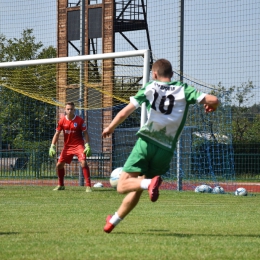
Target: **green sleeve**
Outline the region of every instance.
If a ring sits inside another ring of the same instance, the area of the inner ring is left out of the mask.
[[[140,89],[134,97],[134,98],[138,103],[140,105],[144,102],[146,102],[146,106],[147,104],[148,106],[149,102],[146,97],[145,93],[146,87],[151,83],[149,82],[145,84],[145,86]]]
[[[193,87],[185,83],[183,84],[184,90],[185,98],[188,104],[194,104],[198,101],[196,100],[201,100],[205,95],[205,94],[197,90]]]

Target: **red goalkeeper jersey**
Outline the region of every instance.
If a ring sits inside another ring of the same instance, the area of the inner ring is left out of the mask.
[[[84,140],[82,134],[83,131],[86,131],[86,125],[81,117],[75,115],[75,116],[72,120],[68,120],[67,116],[64,117],[59,120],[56,130],[59,131],[63,131],[64,137],[64,148],[70,148],[75,147],[79,145],[83,145],[84,147]]]

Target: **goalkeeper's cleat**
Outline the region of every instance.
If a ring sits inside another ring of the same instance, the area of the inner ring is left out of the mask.
[[[90,186],[88,186],[87,185],[86,190],[87,193],[92,192],[92,190]]]
[[[112,217],[112,215],[108,215],[106,219],[106,225],[105,225],[103,230],[107,233],[109,233],[113,230],[115,226],[109,222]]]
[[[148,188],[149,195],[150,199],[152,202],[156,202],[158,200],[159,196],[159,186],[161,185],[162,181],[161,177],[159,176],[154,176],[156,177],[152,178],[151,182]]]
[[[65,186],[61,186],[59,185],[53,189],[53,191],[64,190],[65,190]]]

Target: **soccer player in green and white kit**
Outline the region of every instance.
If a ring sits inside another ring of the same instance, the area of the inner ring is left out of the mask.
[[[124,194],[128,193],[115,214],[107,216],[104,231],[110,233],[114,228],[138,203],[143,190],[148,190],[151,202],[157,201],[159,194],[159,187],[162,181],[160,176],[166,173],[168,169],[175,150],[176,144],[184,126],[188,111],[189,105],[197,103],[204,104],[205,112],[211,112],[215,111],[219,103],[217,97],[197,91],[194,87],[190,86],[179,81],[171,81],[173,74],[171,63],[167,60],[163,59],[159,59],[152,65],[152,76],[153,80],[145,85],[135,96],[130,98],[130,103],[117,114],[108,127],[104,129],[102,136],[105,138],[114,132],[115,128],[127,118],[127,117],[145,101],[148,113],[148,118],[145,124],[137,133],[139,138],[136,143],[123,168],[118,184],[117,189],[118,193]]]

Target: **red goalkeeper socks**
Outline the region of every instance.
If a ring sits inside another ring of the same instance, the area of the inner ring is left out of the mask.
[[[64,168],[62,169],[58,169],[57,173],[58,175],[58,180],[59,186],[64,186],[64,180],[65,172]]]

